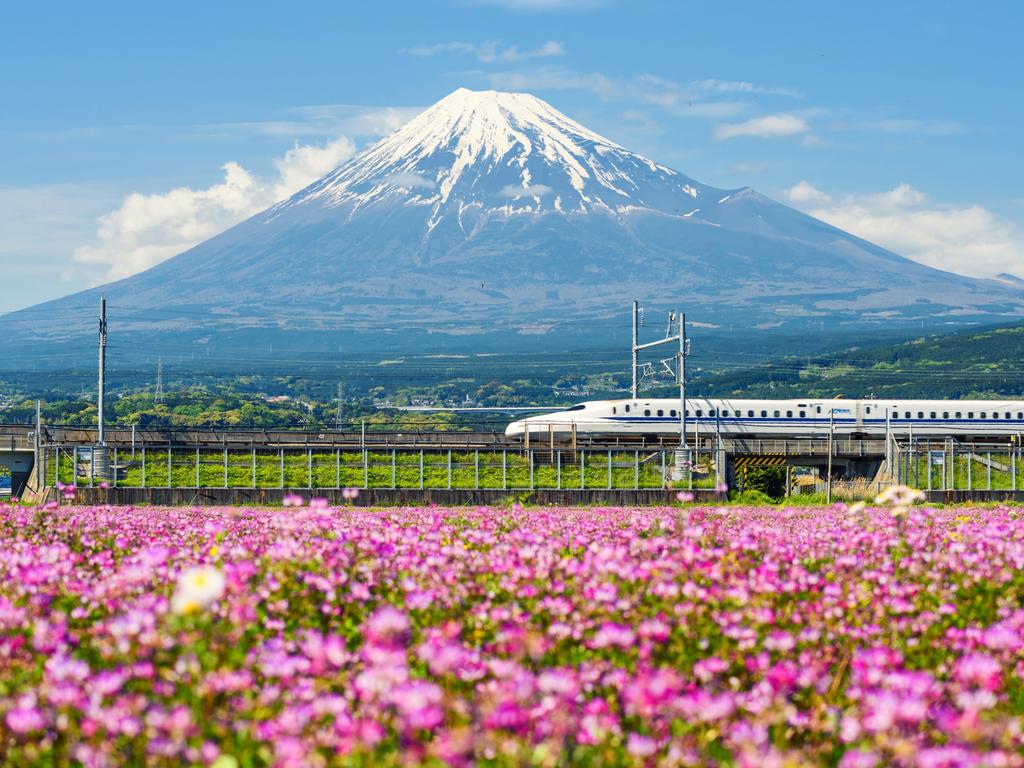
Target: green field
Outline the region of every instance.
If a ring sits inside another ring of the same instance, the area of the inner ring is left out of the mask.
[[[366,452],[356,451],[312,451],[246,450],[208,451],[158,449],[116,456],[118,487],[295,488],[510,489],[560,488],[565,489],[658,489],[666,486],[662,461],[672,462],[673,452],[643,451],[557,452],[535,451],[533,463],[523,451],[450,451],[442,450]],[[47,481],[86,486],[98,484],[84,459],[76,468],[72,454],[62,451],[58,464],[50,453],[47,465]],[[700,457],[692,474],[692,488],[714,488],[714,476],[708,457]]]

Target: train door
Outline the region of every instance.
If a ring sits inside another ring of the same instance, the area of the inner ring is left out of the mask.
[[[855,418],[854,433],[864,433],[864,404],[860,401],[856,401],[854,405],[854,416]]]

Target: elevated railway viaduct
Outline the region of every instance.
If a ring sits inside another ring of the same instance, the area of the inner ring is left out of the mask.
[[[898,480],[931,489],[933,499],[1018,497],[1024,481],[1024,462],[1019,444],[961,444],[934,440],[911,445],[877,439],[774,439],[705,437],[682,452],[671,435],[602,437],[552,434],[525,444],[522,437],[507,437],[501,432],[457,431],[440,432],[402,431],[135,428],[107,428],[105,452],[96,447],[97,430],[89,427],[43,426],[37,438],[31,425],[0,425],[0,465],[10,468],[13,496],[42,497],[57,483],[78,485],[82,500],[181,503],[272,503],[294,490],[326,496],[349,486],[362,488],[365,503],[420,503],[428,498],[443,503],[485,503],[514,494],[555,503],[665,503],[680,488],[717,499],[716,487],[742,487],[745,474],[751,467],[809,468],[837,479],[859,478],[878,487]]]

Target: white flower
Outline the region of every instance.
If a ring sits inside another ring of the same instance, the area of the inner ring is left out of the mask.
[[[180,575],[174,594],[171,600],[171,608],[174,613],[181,614],[186,614],[198,612],[218,599],[223,595],[225,588],[225,576],[218,570],[210,566],[200,566],[189,569]]]
[[[891,505],[899,507],[903,507],[910,506],[925,499],[925,493],[904,485],[894,485],[881,492],[875,499],[875,503],[881,505]]]
[[[851,514],[857,514],[861,512],[865,509],[866,505],[864,501],[859,501],[849,506],[847,511]]]

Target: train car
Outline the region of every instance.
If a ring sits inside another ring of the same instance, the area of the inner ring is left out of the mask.
[[[871,437],[892,434],[899,436],[941,437],[949,436],[978,437],[1014,436],[1024,433],[1024,400],[911,400],[883,399],[857,400],[834,399],[762,400],[687,398],[685,421],[687,435],[702,436],[720,434],[725,436],[820,437],[828,434]],[[622,399],[582,402],[562,411],[524,418],[510,423],[504,434],[511,436],[524,435],[528,429],[531,437],[575,431],[578,435],[638,435],[679,434],[682,419],[679,399]]]

